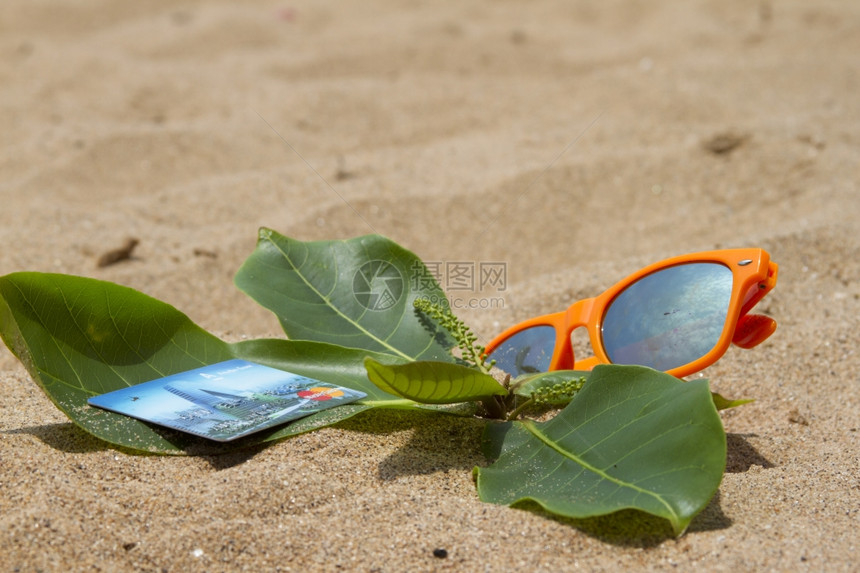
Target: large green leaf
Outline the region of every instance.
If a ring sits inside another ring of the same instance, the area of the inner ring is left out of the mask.
[[[497,395],[505,395],[509,392],[491,376],[469,366],[446,362],[426,361],[419,361],[396,365],[387,365],[368,357],[365,361],[368,377],[377,386],[388,393],[426,404],[448,404],[480,400]]]
[[[384,393],[368,381],[363,362],[368,355],[390,364],[401,359],[387,355],[315,342],[276,340],[262,340],[228,344],[198,327],[189,318],[171,306],[129,288],[97,280],[57,274],[17,273],[0,277],[0,336],[54,403],[78,426],[103,440],[130,449],[162,453],[223,451],[298,433],[337,422],[371,407],[417,407],[413,402]],[[253,435],[228,445],[218,445],[203,439],[86,405],[86,400],[92,396],[231,358],[244,358],[303,375],[321,379],[366,392],[368,396],[363,402],[322,411],[290,425]]]
[[[260,230],[256,249],[239,270],[235,278],[236,285],[260,304],[276,314],[289,338],[297,340],[312,340],[385,353],[407,360],[454,361],[449,351],[454,344],[449,334],[415,311],[413,303],[419,296],[442,302],[446,296],[419,258],[390,240],[375,234],[342,241],[300,242],[264,228]]]
[[[695,515],[705,507],[719,486],[726,462],[726,439],[706,381],[683,382],[669,375],[639,366],[597,366],[584,387],[558,416],[543,424],[530,421],[490,425],[485,436],[488,455],[499,458],[490,467],[474,469],[480,499],[499,504],[511,504],[531,500],[553,513],[576,518],[592,517],[630,508],[640,510],[669,520],[676,534],[680,535]]]

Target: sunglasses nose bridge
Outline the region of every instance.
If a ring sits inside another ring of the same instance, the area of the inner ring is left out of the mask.
[[[565,314],[565,333],[568,338],[576,328],[585,327],[590,333],[592,324],[597,324],[594,317],[596,297],[578,301],[569,307]]]
[[[571,349],[571,363],[569,367],[578,370],[590,370],[599,363],[608,361],[595,355],[598,343],[596,336],[601,310],[597,297],[578,301],[567,309],[565,319],[565,342]],[[579,348],[586,351],[586,355],[582,357],[574,356],[573,341],[575,331],[580,333],[577,338]]]
[[[580,326],[586,326],[592,314],[595,304],[595,298],[588,298],[576,302],[569,307],[566,312],[566,322],[571,330]]]

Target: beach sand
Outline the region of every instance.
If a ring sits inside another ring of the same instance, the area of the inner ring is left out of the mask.
[[[565,2],[466,2],[443,6],[409,2],[118,2],[6,1],[0,7],[0,274],[28,270],[70,273],[114,281],[168,302],[226,341],[283,335],[274,317],[232,286],[232,276],[253,249],[260,225],[303,240],[385,234],[431,263],[502,263],[506,281],[467,289],[446,274],[448,293],[484,342],[509,324],[595,295],[646,264],[691,251],[744,246],[763,246],[780,265],[779,285],[758,307],[780,323],[776,335],[750,352],[735,348],[703,374],[722,395],[757,401],[721,414],[728,436],[727,472],[716,496],[682,538],[617,530],[610,520],[578,522],[479,502],[470,471],[481,464],[479,421],[405,412],[374,412],[323,430],[248,451],[213,457],[135,456],[118,451],[78,430],[47,398],[6,348],[0,350],[0,569],[6,571],[99,570],[190,571],[572,571],[576,570],[855,571],[860,567],[858,409],[860,154],[860,5],[845,1]],[[129,260],[98,268],[99,257],[132,237],[140,241]]]

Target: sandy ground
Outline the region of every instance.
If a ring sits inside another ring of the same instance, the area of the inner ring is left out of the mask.
[[[504,262],[507,284],[448,293],[474,308],[459,312],[486,339],[511,323],[595,295],[644,264],[686,252],[732,246],[762,246],[780,265],[780,283],[759,307],[781,324],[773,338],[752,351],[733,349],[704,375],[726,396],[756,398],[756,403],[722,414],[728,434],[728,469],[718,494],[681,539],[618,535],[595,522],[577,523],[479,502],[472,482],[481,425],[473,421],[382,411],[262,449],[217,457],[147,457],[122,454],[76,429],[47,399],[5,347],[0,353],[0,570],[550,571],[652,569],[850,571],[860,567],[858,430],[860,181],[860,5],[851,1],[553,2],[463,2],[444,7],[413,2],[157,2],[6,0],[0,9],[0,274],[21,270],[55,271],[102,278],[133,287],[177,306],[203,327],[229,340],[280,335],[276,319],[232,286],[232,276],[251,251],[261,224],[300,239],[341,238],[375,232],[389,236],[433,264]],[[131,236],[140,240],[131,260],[98,269],[96,260]]]

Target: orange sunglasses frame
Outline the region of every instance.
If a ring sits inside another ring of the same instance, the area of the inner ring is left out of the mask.
[[[486,346],[485,355],[491,357],[493,351],[508,338],[531,327],[550,326],[556,330],[556,343],[548,370],[590,370],[599,363],[612,363],[603,348],[601,330],[606,310],[615,298],[627,287],[646,276],[673,266],[694,263],[721,263],[733,272],[733,284],[726,322],[717,344],[705,355],[694,361],[667,371],[677,377],[687,376],[708,367],[721,358],[732,342],[743,348],[751,348],[764,340],[776,330],[776,322],[768,317],[747,314],[777,283],[778,265],[770,260],[769,254],[761,248],[746,248],[708,251],[683,255],[652,264],[632,274],[596,297],[577,301],[566,310],[529,319],[504,331]],[[575,361],[571,340],[571,333],[580,326],[587,329],[594,355],[579,361]]]

